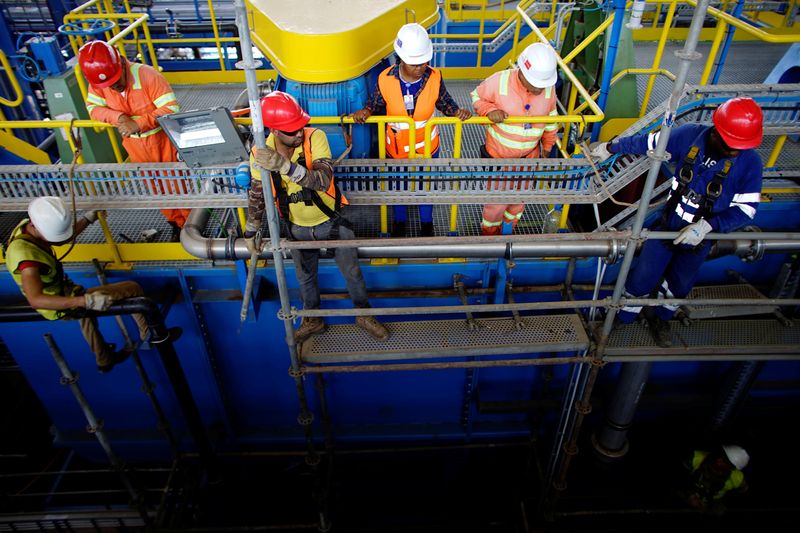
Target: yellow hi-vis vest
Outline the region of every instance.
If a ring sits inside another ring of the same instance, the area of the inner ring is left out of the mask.
[[[22,276],[18,268],[20,264],[26,261],[33,261],[47,266],[47,272],[40,271],[44,295],[65,296],[67,290],[71,296],[75,286],[64,274],[62,265],[57,259],[51,247],[44,247],[32,237],[24,233],[24,227],[29,223],[29,219],[24,219],[12,232],[6,252],[6,261],[7,267],[17,285],[22,289]],[[60,311],[44,309],[35,310],[48,320],[57,320],[66,315],[66,311]]]

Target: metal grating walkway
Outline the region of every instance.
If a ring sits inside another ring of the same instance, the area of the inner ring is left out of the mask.
[[[682,306],[690,319],[700,319],[717,318],[731,316],[744,316],[764,314],[769,314],[779,309],[778,306],[755,306],[751,305],[731,306],[691,305]],[[694,299],[765,299],[767,298],[752,285],[742,283],[729,285],[694,287],[687,298]]]
[[[678,360],[687,356],[703,356],[707,360],[717,360],[800,359],[800,321],[795,320],[790,327],[783,326],[776,320],[707,320],[693,323],[689,326],[683,326],[675,321],[670,321],[672,336],[672,348],[660,348],[655,344],[647,327],[637,323],[621,326],[614,330],[610,336],[605,359],[610,362],[651,361],[661,361]]]
[[[522,317],[523,329],[516,329],[512,318],[499,318],[477,319],[479,329],[470,331],[464,319],[438,320],[427,320],[385,323],[392,335],[387,342],[378,341],[353,324],[329,326],[326,332],[311,338],[302,345],[300,357],[305,363],[335,363],[440,358],[455,358],[482,355],[504,355],[530,353],[579,351],[588,348],[589,341],[578,315],[571,314]]]

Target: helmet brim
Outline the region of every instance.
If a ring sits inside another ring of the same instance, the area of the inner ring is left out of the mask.
[[[268,126],[270,129],[274,129],[284,131],[296,131],[300,129],[305,127],[310,121],[310,117],[307,112],[303,110],[300,116],[293,120],[289,122]]]
[[[543,80],[541,79],[532,79],[527,76],[523,69],[522,73],[528,83],[537,88],[543,89],[554,86],[558,80],[558,76],[557,72],[554,72],[553,75]]]
[[[399,51],[395,44],[395,52],[400,59],[405,63],[412,66],[419,65],[430,62],[432,59],[433,54],[432,45],[428,46],[424,53],[417,55],[411,55],[404,53],[400,50]]]
[[[733,149],[740,150],[753,149],[759,146],[762,142],[763,136],[763,132],[759,133],[757,137],[745,139],[734,137],[724,131],[718,127],[714,128],[728,147]]]
[[[56,244],[61,243],[67,241],[71,238],[73,234],[71,224],[66,231],[57,233],[53,235],[47,235],[39,229],[39,231],[45,238],[48,242]]]
[[[111,86],[117,82],[121,78],[122,74],[122,68],[120,68],[115,75],[108,79],[108,80],[96,83],[90,80],[90,86],[101,89],[107,88]]]

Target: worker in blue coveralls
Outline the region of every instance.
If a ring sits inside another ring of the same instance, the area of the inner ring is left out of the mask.
[[[712,243],[703,239],[710,232],[727,233],[742,227],[754,219],[760,199],[763,163],[755,148],[761,144],[763,129],[762,111],[753,99],[739,97],[728,100],[715,110],[712,117],[713,125],[685,124],[673,130],[667,144],[667,151],[676,167],[669,198],[654,229],[680,232],[673,242],[654,239],[645,242],[639,257],[626,282],[625,293],[627,297],[648,297],[657,292],[667,298],[685,298],[693,286],[698,272],[711,248]],[[671,347],[670,319],[676,310],[675,306],[664,305],[654,308],[648,307],[626,306],[618,313],[621,323],[631,323],[640,312],[647,321],[655,342],[661,347]],[[644,154],[656,146],[660,130],[594,145],[588,154],[597,161],[604,161],[614,154]]]

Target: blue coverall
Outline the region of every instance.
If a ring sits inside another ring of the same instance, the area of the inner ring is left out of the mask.
[[[712,242],[706,241],[695,247],[687,245],[673,245],[671,241],[651,239],[646,241],[626,283],[625,291],[627,297],[648,297],[658,284],[658,292],[666,298],[685,298],[693,287],[697,274],[712,246]],[[755,216],[760,199],[763,163],[755,149],[742,150],[731,161],[732,165],[722,184],[722,192],[713,205],[712,213],[704,217],[714,232],[725,233],[733,231],[749,223]],[[667,144],[667,150],[678,171],[684,164],[686,157],[693,145],[700,149],[693,166],[694,175],[683,196],[666,220],[658,229],[662,231],[678,231],[693,222],[694,215],[700,208],[708,183],[723,167],[725,159],[716,160],[705,153],[711,126],[687,124],[673,130]],[[660,132],[655,132],[618,139],[612,142],[608,149],[613,153],[646,154],[647,150],[655,148]],[[625,306],[618,314],[623,323],[631,323],[641,310],[641,306]],[[668,321],[676,310],[675,306],[662,305],[656,308],[657,316]],[[678,187],[678,178],[673,176],[671,196]]]

